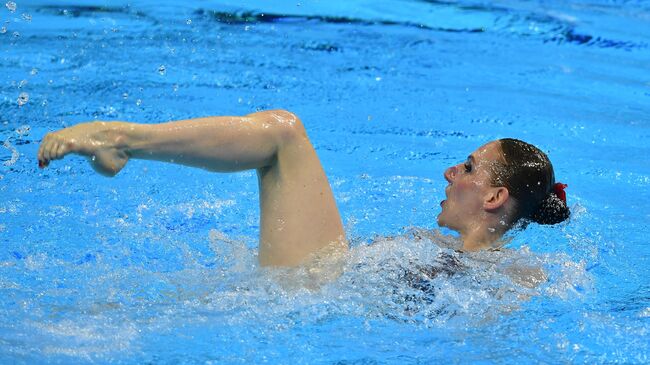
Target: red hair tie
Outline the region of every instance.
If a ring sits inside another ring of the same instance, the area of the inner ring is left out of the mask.
[[[569,185],[561,183],[557,183],[553,185],[553,190],[556,196],[566,204],[566,197],[565,188],[569,187],[567,186]]]

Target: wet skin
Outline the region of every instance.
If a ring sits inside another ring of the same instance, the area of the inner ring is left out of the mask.
[[[54,160],[62,159],[70,153],[85,156],[96,171],[106,176],[114,176],[133,158],[167,162],[219,172],[229,172],[256,169],[260,191],[260,237],[259,260],[262,266],[296,266],[324,256],[331,257],[347,252],[348,247],[340,217],[331,189],[320,162],[299,117],[282,109],[251,114],[243,117],[212,117],[156,124],[141,124],[122,122],[100,122],[84,123],[46,135],[38,150],[39,167],[45,168]],[[491,164],[502,159],[498,142],[491,142],[475,150],[465,162],[448,168],[443,175],[448,182],[438,224],[460,232],[464,250],[476,250],[493,247],[508,227],[504,223],[512,203],[505,188],[490,186]]]
[[[463,250],[475,250],[492,247],[508,228],[508,216],[511,209],[512,202],[505,187],[494,187],[491,183],[495,163],[504,162],[498,142],[494,141],[482,146],[468,156],[467,160],[445,170],[444,177],[448,183],[445,190],[446,198],[441,204],[442,210],[438,217],[438,224],[459,232],[463,241]]]
[[[329,183],[300,119],[289,111],[275,110],[256,113],[241,117],[212,117],[150,125],[121,122],[102,122],[84,123],[46,135],[41,144],[38,153],[39,165],[46,168],[51,161],[61,159],[70,153],[86,156],[96,171],[107,176],[115,176],[131,158],[161,161],[201,168],[217,172],[229,172],[256,169],[260,190],[260,236],[259,261],[262,266],[295,266],[314,259],[320,255],[332,256],[346,252],[348,247],[340,217]]]

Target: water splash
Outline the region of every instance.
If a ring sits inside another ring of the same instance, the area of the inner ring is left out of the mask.
[[[18,105],[21,106],[22,106],[28,103],[29,99],[29,94],[25,92],[21,92],[18,97],[17,100]]]
[[[15,12],[17,8],[17,4],[16,3],[12,1],[7,1],[5,5],[8,10],[13,13]]]
[[[11,156],[10,160],[6,161],[3,162],[3,165],[8,167],[14,165],[18,160],[20,155],[16,148],[8,141],[10,140],[6,140],[3,142],[3,146],[11,152]]]
[[[16,130],[15,132],[21,137],[28,136],[31,130],[31,127],[28,125],[23,125],[17,129]]]

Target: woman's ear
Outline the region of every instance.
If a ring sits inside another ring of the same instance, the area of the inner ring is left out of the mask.
[[[493,187],[485,197],[483,206],[485,210],[489,211],[493,211],[498,209],[504,205],[508,201],[509,197],[509,190],[505,187]]]

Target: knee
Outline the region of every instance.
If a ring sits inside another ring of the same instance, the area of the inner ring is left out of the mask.
[[[272,110],[255,113],[254,116],[261,119],[261,121],[266,128],[273,129],[284,142],[294,140],[297,138],[306,138],[306,131],[302,122],[298,116],[290,111],[278,109],[279,110]]]

